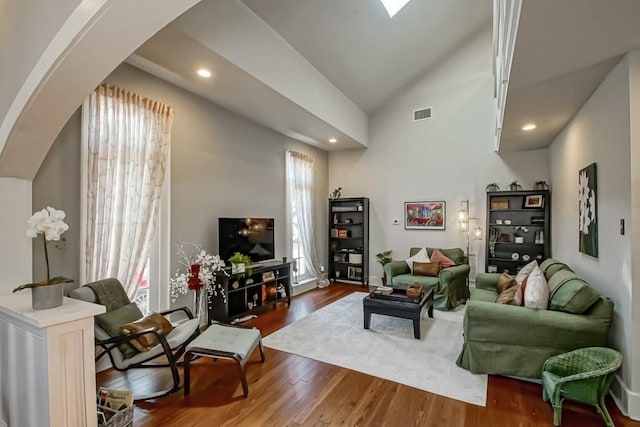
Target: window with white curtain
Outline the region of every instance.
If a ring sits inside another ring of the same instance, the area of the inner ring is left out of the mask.
[[[167,174],[172,123],[174,112],[168,105],[143,98],[139,95],[114,86],[101,84],[83,105],[83,199],[82,230],[84,246],[81,276],[84,283],[111,277],[118,278],[132,300],[136,298],[149,308],[158,309],[168,305],[168,289],[164,299],[156,289],[153,296],[152,285],[158,276],[154,270],[159,263],[156,258],[167,254],[158,247],[160,241],[158,237],[168,224],[166,217],[159,221],[160,206],[169,206],[162,197],[168,193],[163,185]]]
[[[293,151],[286,151],[286,174],[287,204],[289,235],[291,236],[290,249],[294,264],[294,276],[298,281],[318,277],[320,273],[319,264],[316,249],[314,231],[314,157]]]

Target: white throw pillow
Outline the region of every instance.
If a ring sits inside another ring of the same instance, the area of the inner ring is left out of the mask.
[[[517,274],[515,278],[516,282],[518,285],[522,285],[522,283],[526,276],[530,275],[530,273],[535,269],[533,268],[538,267],[538,264],[536,260],[534,260],[524,266]]]
[[[547,282],[541,269],[537,265],[528,276],[525,290],[524,301],[525,307],[542,310],[546,310],[548,306],[549,296],[549,290]]]
[[[422,248],[418,253],[411,257],[406,259],[405,261],[408,265],[411,271],[411,274],[413,274],[413,262],[423,262],[429,263],[430,261],[426,248]]]

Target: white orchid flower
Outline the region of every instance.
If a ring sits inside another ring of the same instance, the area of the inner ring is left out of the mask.
[[[219,255],[216,255],[212,256],[212,268],[214,271],[218,271],[224,268],[225,266],[225,262],[221,259]]]
[[[30,283],[15,288],[13,292],[19,291],[23,289],[30,288],[37,286],[58,284],[63,283],[69,283],[74,280],[61,276],[51,277],[47,247],[47,241],[58,241],[63,233],[69,229],[69,226],[63,221],[66,215],[64,211],[50,207],[36,212],[27,220],[27,228],[26,235],[31,238],[35,238],[42,234],[43,240],[47,275],[46,280],[38,282]]]
[[[57,241],[63,233],[69,229],[69,227],[63,220],[66,216],[65,212],[48,206],[47,208],[37,212],[32,215],[27,222],[28,223],[27,236],[33,238],[37,237],[40,234],[44,234],[47,241]]]

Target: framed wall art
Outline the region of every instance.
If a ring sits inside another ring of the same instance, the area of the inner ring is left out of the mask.
[[[445,230],[446,216],[446,201],[420,201],[418,202],[405,202],[404,207],[405,229],[428,230]]]
[[[535,194],[537,195],[529,195],[525,196],[523,203],[523,208],[537,208],[539,209],[544,207],[544,196],[539,194]]]
[[[579,199],[579,251],[596,258],[598,257],[598,235],[597,212],[597,174],[596,163],[593,163],[579,171],[578,195]]]

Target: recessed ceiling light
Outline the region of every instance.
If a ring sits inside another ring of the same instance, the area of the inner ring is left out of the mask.
[[[337,139],[335,138],[330,138],[329,141],[329,143],[333,144],[337,143]]]
[[[208,78],[211,77],[211,73],[209,70],[205,69],[199,69],[197,72],[198,75],[202,77]]]
[[[532,123],[531,123],[524,125],[522,128],[522,130],[526,131],[530,131],[536,128],[537,126],[534,124]]]
[[[410,0],[381,0],[381,1],[390,17],[391,18],[405,6]]]

